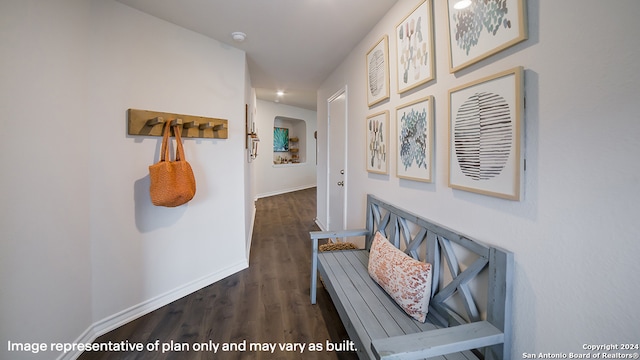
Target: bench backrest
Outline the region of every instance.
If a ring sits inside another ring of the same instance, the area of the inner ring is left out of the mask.
[[[512,253],[495,247],[489,247],[460,234],[383,201],[369,194],[367,200],[366,228],[369,232],[366,242],[366,250],[370,248],[376,230],[382,232],[392,244],[417,260],[424,261],[432,264],[433,274],[432,292],[429,313],[430,318],[444,326],[453,326],[465,323],[486,320],[505,333],[504,345],[498,345],[484,349],[485,359],[496,359],[509,358],[511,339],[512,280],[514,261]]]

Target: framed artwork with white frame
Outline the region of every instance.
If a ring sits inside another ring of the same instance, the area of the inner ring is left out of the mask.
[[[527,39],[526,0],[447,0],[449,32],[449,63],[450,73],[456,72],[518,43]]]
[[[370,49],[366,55],[367,87],[367,96],[368,106],[370,107],[383,101],[389,98],[390,94],[389,66],[388,45],[388,36],[385,35]]]
[[[366,120],[367,125],[366,154],[366,168],[368,172],[382,174],[388,174],[389,168],[388,149],[389,151],[389,111],[382,111],[368,116]]]
[[[397,177],[412,180],[426,182],[432,182],[433,166],[434,132],[434,100],[433,96],[427,96],[396,108],[397,172]]]
[[[449,187],[511,200],[520,200],[524,167],[524,160],[522,151],[524,102],[523,80],[524,72],[523,67],[517,67],[449,90]]]
[[[432,80],[435,78],[434,67],[434,52],[432,7],[431,0],[422,0],[396,27],[395,34],[396,46],[397,92],[400,94],[415,88]]]

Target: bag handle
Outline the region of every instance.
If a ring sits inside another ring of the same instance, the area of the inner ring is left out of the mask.
[[[181,130],[182,130],[180,125],[173,126],[174,130],[174,134],[176,139],[177,145],[175,161],[185,161],[185,155],[183,145],[181,139]]]
[[[170,128],[172,128],[177,142],[176,153],[175,161],[185,161],[185,155],[183,145],[181,139],[181,130],[182,130],[180,125],[176,125],[172,127],[169,122],[165,122],[163,133],[163,137],[161,151],[161,155],[160,162],[170,161],[169,145],[168,145],[170,137]]]
[[[164,126],[163,135],[163,139],[162,141],[160,162],[169,161],[170,161],[169,148],[168,144],[169,140],[170,132],[171,125],[170,127],[170,122],[165,122]]]

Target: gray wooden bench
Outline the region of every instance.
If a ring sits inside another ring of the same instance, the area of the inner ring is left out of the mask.
[[[510,358],[511,346],[511,317],[512,281],[514,261],[512,252],[490,247],[385,202],[369,194],[367,200],[366,229],[339,231],[311,232],[312,246],[311,303],[315,305],[318,270],[351,340],[356,344],[359,359],[475,359],[483,357],[488,360]],[[367,267],[371,243],[377,230],[383,233],[395,246],[416,259],[431,263],[433,274],[431,299],[426,323],[421,323],[408,316],[378,284],[369,277]],[[345,238],[365,236],[365,249],[318,252],[318,239]]]

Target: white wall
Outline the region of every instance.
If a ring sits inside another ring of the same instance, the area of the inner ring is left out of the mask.
[[[402,96],[396,94],[394,27],[419,1],[400,0],[321,87],[318,93],[318,127],[320,148],[326,148],[326,99],[346,84],[349,90],[349,143],[348,224],[352,227],[364,226],[365,193],[371,193],[484,242],[497,245],[513,251],[516,257],[513,359],[522,358],[523,352],[581,352],[583,344],[636,342],[640,329],[640,312],[636,304],[640,291],[639,235],[640,171],[637,159],[640,149],[637,98],[640,93],[640,76],[637,59],[640,55],[640,26],[636,20],[640,13],[640,3],[633,0],[610,2],[574,0],[556,2],[528,1],[529,40],[453,75],[448,72],[446,1],[434,1],[437,79],[427,86]],[[520,65],[525,67],[527,107],[525,116],[527,169],[524,200],[516,202],[450,189],[447,185],[447,89]],[[351,136],[365,131],[363,119],[375,112],[388,109],[395,125],[395,107],[426,95],[435,95],[435,182],[430,184],[401,180],[395,174],[395,154],[391,155],[390,176],[367,174],[364,162],[364,136]],[[385,34],[390,36],[391,99],[369,110],[366,100],[364,61],[367,50]],[[326,213],[326,183],[319,175],[318,215]],[[320,152],[318,174],[326,172],[326,154]]]
[[[255,161],[256,167],[256,197],[269,196],[316,186],[316,162],[314,132],[317,128],[316,112],[304,109],[262,100],[257,100],[257,114],[256,121],[257,131],[260,141],[258,148],[258,156]],[[273,165],[273,134],[274,120],[277,116],[288,118],[299,119],[306,122],[306,159],[305,163],[277,165]]]
[[[223,269],[237,268],[244,260],[244,213],[243,194],[245,65],[243,52],[114,2],[95,1],[93,9],[92,68],[90,74],[91,111],[96,113],[91,120],[91,134],[102,134],[91,141],[92,255],[94,295],[94,318],[99,319],[199,278],[209,276]],[[156,207],[150,203],[148,192],[148,165],[157,161],[160,139],[127,136],[124,127],[127,108],[136,108],[215,117],[229,119],[229,139],[184,139],[185,151],[196,176],[197,194],[186,206],[172,209]],[[119,174],[113,177],[104,174]]]
[[[5,354],[8,340],[19,342],[89,341],[95,336],[241,269],[247,266],[246,230],[251,211],[245,208],[245,102],[249,103],[244,52],[150,16],[113,1],[2,1],[0,47],[2,54],[2,131],[6,136],[2,146],[2,161],[14,170],[2,173],[1,274],[2,278],[0,334],[2,358],[52,358],[59,354]],[[151,206],[148,193],[148,166],[158,160],[160,137],[127,136],[126,110],[135,108],[225,118],[229,120],[229,139],[185,139],[185,150],[196,176],[197,194],[189,204],[174,209]]]
[[[245,154],[245,182],[244,199],[245,207],[246,257],[249,260],[250,250],[256,211],[255,202],[256,197],[255,164],[250,157],[251,153],[249,148],[250,144],[247,139]],[[246,88],[247,108],[247,131],[251,130],[251,123],[255,117],[256,111],[256,96],[255,89],[252,88],[247,64],[245,71],[246,75],[245,84]]]
[[[0,175],[0,338],[0,359],[51,359],[51,354],[7,353],[8,342],[57,342],[72,341],[92,323],[91,294],[89,173],[91,160],[89,154],[90,130],[86,75],[89,70],[86,47],[89,40],[88,27],[89,3],[73,1],[44,2],[16,0],[0,2],[0,105],[3,114],[0,120],[0,161],[3,165]]]

